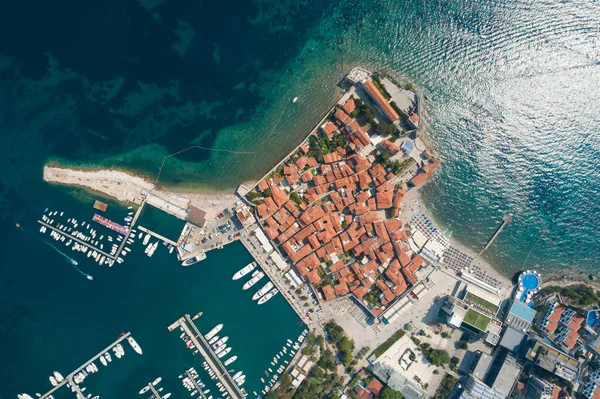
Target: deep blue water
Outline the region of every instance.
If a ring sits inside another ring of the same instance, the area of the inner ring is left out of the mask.
[[[49,259],[46,247],[32,247],[31,239],[13,228],[17,221],[29,227],[47,203],[66,203],[73,194],[81,200],[86,194],[47,188],[41,181],[41,167],[46,161],[130,168],[154,178],[165,155],[192,146],[253,152],[247,155],[192,150],[167,160],[160,179],[161,184],[228,189],[264,173],[305,136],[336,97],[338,80],[355,65],[379,69],[416,84],[425,101],[426,134],[444,163],[422,194],[427,206],[454,237],[477,250],[494,231],[504,213],[512,212],[514,219],[485,256],[505,272],[536,266],[549,271],[573,270],[596,273],[600,264],[600,163],[600,4],[590,0],[557,1],[497,0],[401,1],[383,0],[322,1],[116,2],[86,3],[59,0],[51,3],[24,1],[10,3],[0,15],[0,214],[3,238],[0,242],[0,320],[2,324],[0,357],[16,364],[0,381],[0,393],[9,392],[19,377],[41,382],[67,348],[80,348],[93,324],[116,325],[123,316],[113,306],[108,313],[98,304],[90,314],[76,273]],[[155,269],[131,260],[128,267],[107,274],[101,293],[142,308],[150,298],[130,296],[127,284],[135,275],[158,282]],[[37,365],[23,377],[24,364]],[[165,319],[182,312],[179,305],[170,312]],[[141,271],[123,277],[124,269]],[[112,329],[101,336],[114,336]]]

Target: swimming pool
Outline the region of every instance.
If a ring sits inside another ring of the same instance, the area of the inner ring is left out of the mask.
[[[521,283],[526,290],[531,291],[537,289],[539,286],[539,280],[537,276],[533,274],[529,273],[524,275],[521,281]]]

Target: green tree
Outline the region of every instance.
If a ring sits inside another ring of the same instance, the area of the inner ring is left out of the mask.
[[[468,349],[468,344],[466,340],[460,340],[457,345],[459,349],[463,349],[464,350]]]
[[[265,197],[271,197],[272,195],[272,190],[269,188],[268,188],[262,192],[264,198]]]
[[[382,389],[380,396],[380,399],[402,399],[403,397],[401,393],[387,386]]]
[[[441,366],[449,363],[450,359],[448,352],[444,350],[434,349],[427,353],[426,356],[431,363],[436,366]]]
[[[283,373],[281,379],[281,389],[285,391],[286,391],[291,388],[292,384],[292,379],[289,373],[287,371]]]

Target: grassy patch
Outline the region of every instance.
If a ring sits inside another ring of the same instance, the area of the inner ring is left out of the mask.
[[[465,300],[466,300],[479,305],[490,312],[495,315],[498,311],[499,310],[498,306],[495,305],[481,298],[476,296],[471,293],[467,293]]]
[[[467,323],[484,332],[486,328],[490,321],[490,318],[472,309],[469,309],[466,314],[464,320]]]
[[[382,344],[374,351],[374,355],[377,357],[381,356],[384,352],[388,349],[396,342],[405,335],[405,331],[401,329],[395,333],[387,340]]]

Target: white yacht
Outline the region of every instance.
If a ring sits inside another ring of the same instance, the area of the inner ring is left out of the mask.
[[[218,332],[220,332],[223,327],[223,324],[218,324],[220,325],[215,326],[209,333],[205,335],[205,339],[208,340],[209,340],[215,336]]]
[[[139,354],[141,355],[142,354],[142,350],[141,348],[134,339],[133,337],[129,336],[127,339],[132,348]]]
[[[151,237],[152,236],[148,233],[146,233],[145,237],[144,235],[144,240],[142,242],[143,245],[147,245]]]
[[[54,376],[50,376],[49,379],[52,385],[52,386],[56,387],[58,384]]]
[[[232,348],[230,347],[228,347],[218,353],[217,356],[219,358],[221,358],[228,354],[231,350]]]
[[[270,281],[260,289],[254,294],[252,298],[253,300],[257,300],[270,291],[274,286],[272,282]]]
[[[140,395],[146,393],[150,388],[150,386],[146,386],[140,390],[139,393]]]
[[[63,381],[64,379],[64,378],[59,372],[55,371],[54,370],[53,374],[56,379],[57,382],[59,383]]]
[[[258,302],[259,306],[261,304],[263,304],[269,300],[278,293],[278,290],[275,288],[267,294],[260,298]]]
[[[255,284],[261,279],[264,277],[264,273],[261,271],[255,271],[252,276],[252,278],[245,283],[241,289],[246,290],[250,288]]]
[[[242,277],[252,271],[256,266],[257,265],[253,262],[241,269],[233,275],[232,279],[235,280],[236,280]]]

